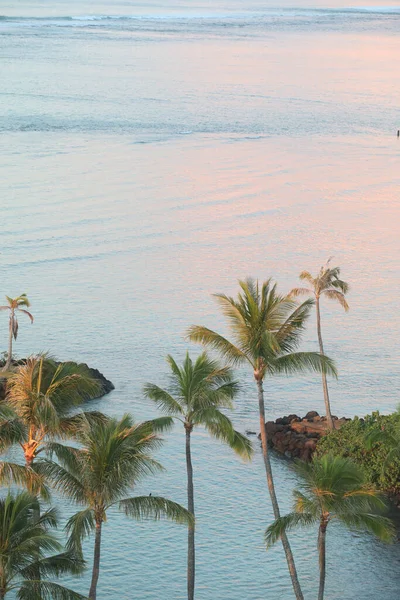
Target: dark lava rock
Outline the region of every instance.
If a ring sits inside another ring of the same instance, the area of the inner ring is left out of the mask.
[[[314,418],[315,417],[319,416],[319,413],[315,411],[310,411],[305,415],[304,419],[310,421],[312,421]]]
[[[96,397],[101,397],[109,393],[113,390],[115,389],[115,388],[114,384],[103,375],[98,369],[92,368],[85,364],[86,367],[88,368],[90,373],[93,378],[98,380],[100,383],[102,388],[102,392]]]

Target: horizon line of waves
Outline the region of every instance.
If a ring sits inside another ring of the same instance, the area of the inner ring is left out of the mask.
[[[219,21],[224,20],[230,22],[243,20],[251,22],[265,18],[294,17],[310,16],[350,14],[376,15],[400,15],[400,6],[367,6],[361,7],[315,8],[272,8],[261,11],[234,13],[215,13],[193,14],[187,13],[114,15],[95,14],[91,15],[37,16],[14,16],[0,15],[0,22],[15,22],[28,21],[41,23],[46,22],[52,23],[61,22],[74,22],[129,21],[203,21]]]

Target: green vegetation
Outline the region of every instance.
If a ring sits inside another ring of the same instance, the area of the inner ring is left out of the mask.
[[[384,514],[387,505],[376,489],[400,493],[400,412],[387,417],[374,413],[364,419],[355,419],[320,439],[313,463],[296,465],[304,481],[302,491],[294,490],[295,502],[293,512],[281,518],[272,474],[265,423],[265,381],[271,388],[274,376],[313,372],[322,374],[327,417],[331,419],[326,375],[336,376],[335,364],[323,352],[319,302],[322,295],[337,301],[347,310],[347,284],[339,278],[340,268],[329,268],[329,260],[315,279],[306,271],[299,276],[311,284],[311,289],[296,288],[288,295],[279,294],[271,279],[261,283],[252,279],[239,282],[240,289],[236,299],[222,294],[215,295],[230,329],[230,340],[204,326],[192,326],[188,332],[189,339],[216,351],[228,366],[213,359],[204,352],[193,362],[188,352],[181,367],[171,356],[167,357],[171,382],[165,389],[151,382],[145,385],[144,393],[165,416],[136,424],[130,414],[118,419],[98,412],[81,410],[85,401],[102,393],[102,387],[86,366],[70,362],[58,363],[46,354],[38,354],[18,363],[12,362],[12,343],[18,332],[17,312],[23,312],[33,321],[26,294],[13,299],[7,297],[8,305],[0,308],[10,312],[8,353],[2,374],[4,397],[0,402],[0,450],[3,454],[11,448],[21,448],[21,462],[0,461],[0,485],[12,487],[0,500],[0,600],[11,592],[21,600],[96,600],[100,571],[102,544],[102,528],[111,506],[137,521],[165,518],[188,526],[187,596],[191,600],[195,597],[195,520],[191,433],[198,426],[230,447],[242,458],[250,459],[253,451],[250,441],[234,427],[224,410],[231,410],[239,388],[231,367],[248,364],[256,383],[263,458],[275,521],[266,530],[267,545],[282,541],[296,599],[304,600],[287,534],[293,527],[317,525],[320,566],[319,600],[323,599],[325,583],[325,541],[327,526],[333,518],[348,526],[368,530],[388,541],[394,531]],[[157,474],[163,468],[153,456],[163,442],[161,434],[170,430],[177,420],[185,429],[188,508],[161,496],[137,496],[133,489],[145,476]],[[85,568],[82,541],[94,532],[94,551],[90,589],[87,597],[53,582],[52,578],[67,574],[81,575]],[[56,512],[51,506],[51,489],[80,508],[65,524],[65,550],[54,535],[59,521]],[[299,351],[303,330],[315,303],[320,352]],[[303,294],[315,296],[300,304],[295,298]]]
[[[318,525],[318,546],[320,577],[318,600],[323,600],[324,595],[326,572],[326,534],[329,523],[333,520],[337,520],[349,528],[369,531],[384,541],[392,541],[394,534],[394,529],[390,520],[381,514],[387,511],[385,500],[372,488],[366,485],[364,473],[358,466],[348,459],[327,454],[321,457],[315,457],[312,463],[297,462],[296,467],[302,478],[302,490],[293,490],[294,500],[293,512],[277,519],[267,528],[265,536],[267,547],[271,546],[281,537],[283,533],[301,526],[306,527]]]
[[[317,332],[321,356],[324,355],[324,351],[321,328],[320,302],[321,296],[337,302],[343,307],[346,312],[350,308],[345,297],[349,289],[348,284],[339,278],[340,274],[340,267],[329,267],[331,259],[329,259],[324,267],[323,265],[315,279],[307,270],[300,273],[300,280],[309,282],[310,288],[294,288],[290,293],[291,297],[296,297],[304,295],[310,296],[314,296],[316,309]],[[327,381],[326,373],[322,371],[322,380],[327,421],[329,425],[330,429],[334,429],[334,421],[332,418]]]
[[[9,310],[9,337],[7,357],[3,369],[6,373],[10,367],[12,359],[12,349],[13,339],[16,340],[18,333],[18,322],[17,313],[22,313],[28,316],[32,324],[34,319],[30,312],[20,307],[30,307],[30,303],[25,293],[13,299],[6,295],[7,305],[0,306],[0,310]]]
[[[400,411],[387,416],[375,412],[362,419],[356,417],[342,426],[339,430],[335,430],[322,437],[317,444],[317,455],[321,456],[327,453],[334,453],[339,456],[348,457],[362,468],[368,481],[379,489],[394,494],[400,493]]]
[[[70,447],[54,442],[49,445],[50,454],[57,457],[59,464],[49,460],[41,461],[42,472],[55,488],[67,498],[84,507],[69,520],[66,528],[70,535],[68,547],[80,553],[82,539],[95,531],[94,559],[89,599],[96,600],[97,587],[100,570],[102,524],[106,521],[107,511],[114,506],[130,517],[141,520],[151,518],[157,519],[164,517],[182,523],[193,524],[193,518],[188,511],[178,504],[162,497],[144,496],[125,497],[144,476],[156,473],[162,466],[150,456],[160,445],[160,440],[156,432],[170,426],[170,419],[162,419],[136,424],[128,414],[119,420],[107,417],[100,420],[88,420],[82,418],[80,426],[76,431],[75,438],[81,447]]]
[[[170,355],[166,358],[171,371],[171,384],[168,390],[163,389],[156,385],[148,383],[144,388],[145,394],[149,399],[153,400],[161,411],[179,421],[183,424],[186,436],[187,494],[189,511],[194,517],[194,496],[193,473],[191,454],[191,434],[195,426],[202,426],[213,436],[229,445],[238,455],[246,459],[250,458],[252,454],[251,444],[247,438],[235,430],[230,420],[220,409],[225,408],[233,409],[232,400],[239,389],[237,384],[234,380],[231,369],[220,365],[217,361],[212,360],[203,352],[193,364],[188,352],[181,368]],[[187,578],[188,600],[193,600],[195,585],[195,535],[194,524],[189,524],[188,531],[188,553]]]
[[[15,412],[15,427],[19,426],[22,436],[18,441],[23,451],[27,467],[31,466],[41,447],[48,440],[58,436],[66,437],[72,436],[81,416],[70,416],[71,408],[81,405],[87,397],[100,391],[99,383],[91,377],[86,366],[70,362],[57,364],[52,360],[43,355],[30,358],[9,377],[7,383],[7,407]]]
[[[11,591],[17,591],[18,600],[37,600],[51,598],[55,600],[84,600],[84,596],[49,580],[48,577],[58,577],[65,574],[79,575],[83,572],[85,565],[81,557],[70,551],[64,551],[53,530],[57,526],[58,520],[57,512],[52,508],[42,513],[40,517],[36,518],[40,511],[40,507],[37,499],[29,493],[23,491],[15,494],[8,493],[6,497],[0,499],[0,599],[4,599]]]
[[[336,376],[336,370],[332,361],[327,357],[315,352],[297,352],[301,336],[313,302],[308,300],[299,305],[289,297],[278,294],[276,285],[269,279],[260,286],[258,281],[250,279],[239,283],[241,289],[236,300],[220,293],[215,296],[229,325],[232,336],[232,342],[214,331],[202,326],[192,326],[188,333],[190,340],[201,343],[217,351],[233,365],[246,364],[251,367],[258,391],[259,415],[263,454],[268,486],[275,518],[279,519],[280,513],[271,468],[265,424],[265,412],[263,383],[265,379],[275,375],[285,375],[308,372],[327,372]],[[298,578],[293,556],[286,534],[283,530],[281,538],[293,587],[297,600],[303,600],[303,596]]]

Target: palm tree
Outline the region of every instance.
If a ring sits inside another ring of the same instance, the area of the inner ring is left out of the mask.
[[[330,359],[315,352],[300,352],[296,351],[300,342],[302,330],[313,303],[310,299],[299,305],[289,298],[279,295],[270,278],[259,287],[258,280],[239,281],[240,289],[237,300],[222,294],[215,294],[216,299],[220,305],[232,332],[233,342],[206,327],[196,326],[189,327],[188,336],[192,341],[201,343],[216,350],[232,364],[247,364],[251,366],[258,390],[260,428],[263,454],[268,486],[275,518],[280,517],[269,456],[267,435],[265,427],[265,414],[263,382],[266,376],[313,371],[326,371],[336,376],[335,367]],[[299,582],[293,556],[287,536],[283,532],[282,541],[294,590],[297,600],[304,600]]]
[[[0,484],[8,486],[15,484],[20,485],[29,489],[40,495],[44,499],[48,499],[48,492],[40,475],[29,466],[12,463],[8,461],[0,461]],[[17,418],[13,410],[3,402],[0,405],[0,453],[3,453],[13,445],[23,442],[25,431],[23,424]]]
[[[25,293],[13,299],[7,296],[6,297],[8,304],[4,306],[0,306],[0,310],[10,310],[9,321],[9,335],[8,350],[6,362],[2,370],[7,371],[11,365],[12,357],[12,341],[17,339],[18,331],[18,326],[17,313],[20,312],[26,314],[33,324],[33,317],[31,313],[20,307],[29,307],[30,303]]]
[[[57,363],[45,355],[40,355],[27,359],[26,363],[18,367],[17,371],[8,378],[6,399],[5,403],[15,414],[14,422],[21,435],[19,442],[23,450],[27,467],[32,465],[41,448],[48,440],[58,436],[66,436],[71,435],[79,424],[81,414],[70,416],[71,410],[100,389],[100,384],[90,376],[88,368],[84,365],[78,365],[72,362]],[[94,419],[99,413],[93,413]]]
[[[360,468],[348,459],[329,455],[315,457],[312,463],[297,462],[297,470],[304,480],[302,487],[304,491],[294,490],[294,503],[293,512],[279,518],[267,528],[265,536],[268,547],[275,543],[281,536],[289,530],[300,526],[309,526],[318,524],[318,547],[320,576],[318,600],[323,600],[325,586],[326,564],[326,532],[329,523],[335,519],[342,523],[347,527],[369,531],[384,541],[390,541],[395,531],[390,520],[381,514],[387,510],[385,502],[380,494],[371,488],[366,486],[364,476]]]
[[[193,516],[180,505],[163,497],[151,496],[143,496],[125,497],[142,478],[159,470],[161,466],[151,456],[151,452],[160,446],[161,441],[156,432],[172,425],[172,420],[167,418],[135,424],[129,415],[125,415],[119,420],[108,417],[97,421],[82,420],[80,428],[76,431],[75,438],[80,444],[80,448],[70,447],[54,442],[49,445],[51,453],[55,454],[60,464],[47,460],[42,461],[43,472],[61,494],[84,507],[67,522],[67,530],[70,535],[68,548],[81,551],[81,540],[95,530],[94,556],[89,599],[96,600],[96,595],[100,569],[102,525],[106,520],[107,511],[112,507],[116,507],[126,515],[137,519],[158,518],[165,517],[181,523],[193,523]]]
[[[195,426],[204,426],[211,435],[225,442],[238,454],[244,458],[250,458],[252,451],[251,444],[247,438],[235,430],[230,420],[220,409],[225,408],[233,408],[232,400],[238,389],[237,383],[232,378],[232,371],[227,367],[223,367],[216,361],[211,360],[205,353],[200,354],[194,364],[188,353],[181,368],[170,355],[166,358],[171,371],[171,387],[167,390],[163,389],[156,385],[150,383],[146,384],[144,390],[146,397],[154,401],[165,414],[173,417],[183,424],[186,435],[186,452],[188,509],[194,515],[194,499],[193,470],[191,456],[191,434]],[[188,526],[188,553],[187,578],[188,600],[193,600],[195,584],[195,534],[193,525]]]
[[[17,591],[18,600],[38,600],[43,598],[58,600],[84,600],[84,596],[49,580],[51,576],[58,577],[65,574],[80,574],[84,568],[84,562],[71,551],[61,552],[62,548],[55,535],[51,530],[57,525],[57,515],[55,509],[51,509],[43,513],[38,520],[33,516],[41,511],[37,499],[27,492],[23,491],[14,495],[9,492],[6,497],[0,499],[0,600],[4,599],[10,591]]]
[[[320,300],[322,296],[335,301],[339,302],[346,312],[350,309],[345,296],[349,289],[349,285],[340,278],[340,267],[330,268],[331,257],[325,265],[321,267],[319,273],[315,278],[307,271],[303,271],[300,275],[300,279],[306,281],[310,284],[310,288],[294,288],[290,293],[291,296],[296,297],[303,295],[313,295],[315,299],[318,341],[321,355],[324,355],[324,350],[321,329]],[[327,421],[330,429],[334,429],[334,423],[331,412],[326,373],[321,372]]]

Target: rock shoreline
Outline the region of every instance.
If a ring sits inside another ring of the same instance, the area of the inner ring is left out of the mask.
[[[269,447],[291,459],[297,458],[306,462],[310,461],[315,450],[319,439],[329,431],[326,417],[320,415],[315,411],[310,411],[303,417],[293,414],[279,418],[274,421],[269,421],[265,425]],[[342,425],[351,419],[344,417],[340,419],[334,416],[335,424],[335,428],[339,429]]]

